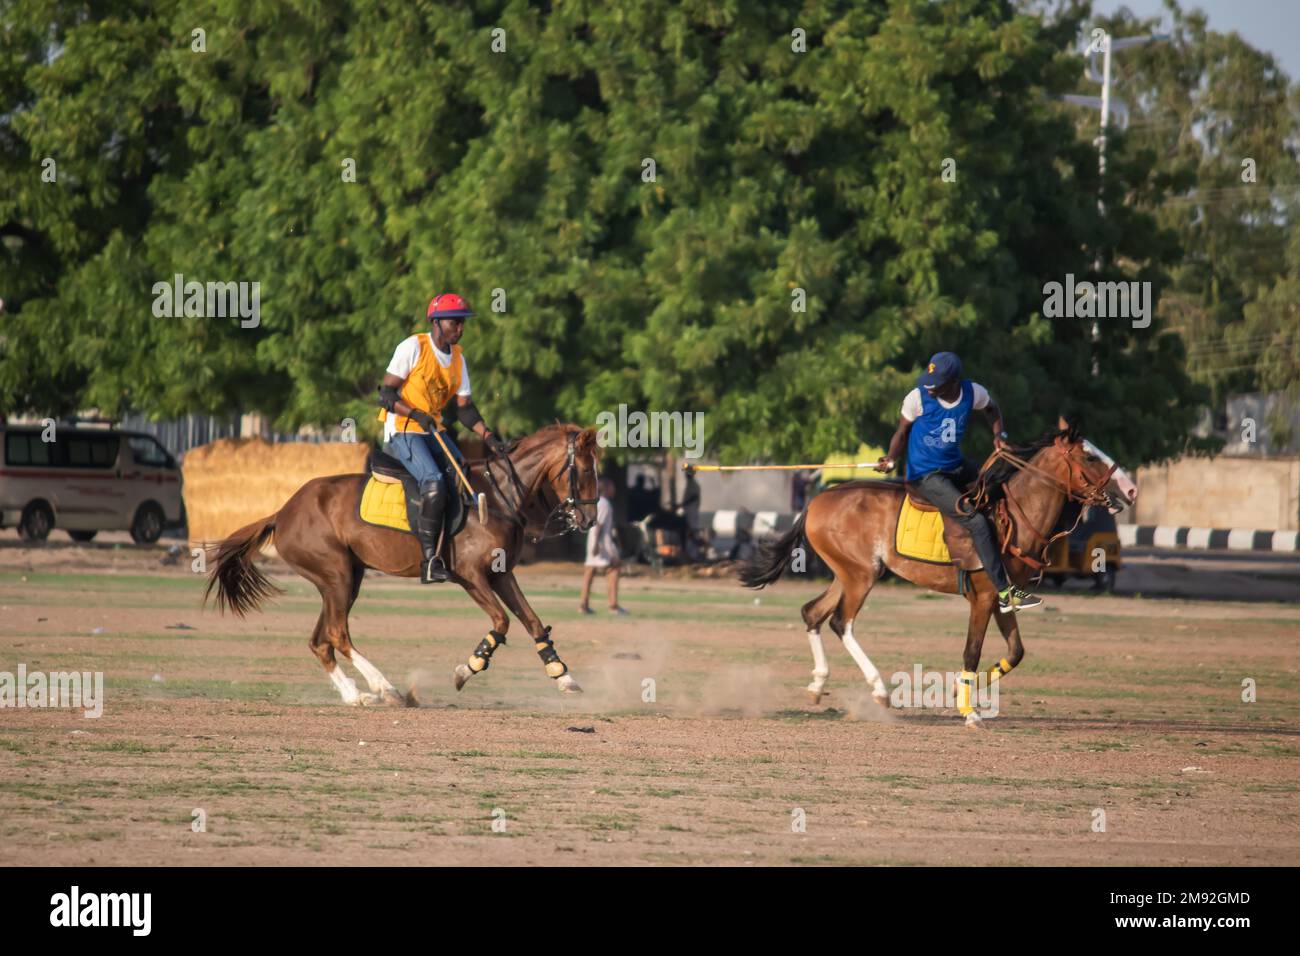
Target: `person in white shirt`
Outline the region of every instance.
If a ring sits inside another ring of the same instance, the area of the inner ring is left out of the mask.
[[[611,479],[605,477],[600,479],[600,494],[598,499],[596,520],[588,532],[584,577],[580,599],[580,613],[592,614],[589,604],[590,591],[597,569],[604,569],[606,575],[609,609],[611,613],[622,616],[629,613],[618,604],[618,583],[621,567],[621,557],[613,535],[614,517],[612,498],[616,490]]]
[[[449,580],[449,575],[436,551],[449,490],[445,475],[450,469],[443,446],[460,460],[459,450],[444,429],[441,412],[454,402],[459,421],[480,436],[493,451],[504,454],[505,444],[487,427],[472,400],[468,367],[459,345],[466,318],[474,315],[466,300],[452,292],[435,296],[428,306],[429,333],[409,336],[397,347],[379,389],[385,452],[400,460],[420,485],[420,510],[414,530],[422,548],[421,583],[437,583]]]
[[[1001,411],[984,386],[962,377],[962,362],[954,352],[935,353],[913,389],[904,399],[899,425],[890,443],[888,452],[876,464],[878,471],[892,471],[903,448],[907,448],[906,478],[940,511],[964,526],[998,595],[1000,610],[1010,612],[1041,606],[1040,598],[1011,582],[1004,567],[994,527],[987,516],[977,511],[967,512],[960,505],[963,494],[979,472],[962,457],[961,442],[973,412],[982,411],[993,432],[995,449],[1008,448],[1008,436]]]

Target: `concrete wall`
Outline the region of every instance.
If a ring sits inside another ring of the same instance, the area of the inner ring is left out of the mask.
[[[1300,530],[1300,458],[1265,460],[1224,457],[1214,458],[1185,458],[1166,465],[1140,469],[1137,478],[1139,491],[1135,517],[1128,518],[1141,525],[1165,525],[1207,528],[1236,528],[1266,530]]]

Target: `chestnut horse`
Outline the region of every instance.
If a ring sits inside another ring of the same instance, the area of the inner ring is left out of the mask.
[[[215,588],[218,606],[242,617],[277,590],[253,563],[258,551],[272,536],[280,557],[319,589],[324,604],[309,644],[346,704],[414,703],[412,695],[404,698],[379,670],[358,652],[349,634],[348,615],[358,595],[367,567],[395,576],[418,577],[422,550],[414,535],[362,522],[358,506],[368,475],[352,474],[313,479],[301,487],[278,512],[244,527],[215,546],[215,561],[204,602]],[[595,521],[599,449],[595,430],[557,422],[513,443],[506,457],[470,463],[465,471],[475,492],[487,495],[488,521],[471,515],[444,553],[452,581],[462,586],[491,619],[491,629],[466,663],[455,668],[455,685],[459,691],[470,677],[486,669],[495,650],[506,641],[509,619],[500,602],[523,622],[549,675],[563,693],[582,691],[554,649],[549,631],[529,604],[512,572],[527,531],[545,505],[548,490],[557,502],[543,522],[543,535],[557,517],[566,531],[586,531]],[[366,680],[372,693],[362,693],[338,665],[336,654],[351,662]]]
[[[827,620],[872,687],[873,700],[888,708],[889,696],[880,674],[854,636],[854,622],[870,590],[886,568],[910,582],[943,593],[959,593],[959,574],[955,565],[942,565],[904,558],[895,551],[895,533],[905,485],[899,481],[859,480],[837,485],[817,495],[798,517],[790,531],[764,549],[740,571],[744,586],[759,589],[777,580],[792,562],[795,549],[807,542],[831,569],[834,579],[824,592],[801,608],[814,660],[813,679],[806,689],[814,703],[819,701],[829,673],[819,628]],[[1067,427],[1018,452],[994,451],[970,495],[998,504],[997,528],[1007,572],[1013,582],[1023,585],[1041,566],[1044,554],[1067,497],[1087,505],[1103,505],[1118,511],[1119,503],[1108,490],[1116,464]],[[963,662],[964,675],[958,687],[958,709],[971,727],[980,720],[968,702],[990,618],[995,619],[1008,645],[1008,655],[987,672],[988,681],[997,680],[1019,664],[1024,654],[1016,614],[999,610],[996,590],[985,573],[976,571],[966,576],[969,619]]]

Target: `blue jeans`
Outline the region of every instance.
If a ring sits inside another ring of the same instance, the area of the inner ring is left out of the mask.
[[[445,481],[445,472],[451,468],[437,440],[431,435],[412,432],[397,432],[391,440],[384,443],[383,451],[399,460],[418,482],[421,496],[438,483],[443,483],[444,492],[455,485]],[[442,431],[441,438],[463,466],[463,457],[448,433]]]

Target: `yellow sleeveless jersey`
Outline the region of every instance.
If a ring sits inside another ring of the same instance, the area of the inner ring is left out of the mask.
[[[399,392],[401,399],[413,408],[421,410],[431,415],[441,431],[442,427],[441,411],[456,394],[460,387],[463,367],[463,357],[459,345],[451,346],[452,361],[445,369],[438,360],[428,335],[420,333],[417,337],[420,352],[415,364]],[[396,432],[424,433],[424,429],[416,422],[405,416],[394,413]],[[384,422],[390,413],[385,409],[379,409],[379,421]]]

